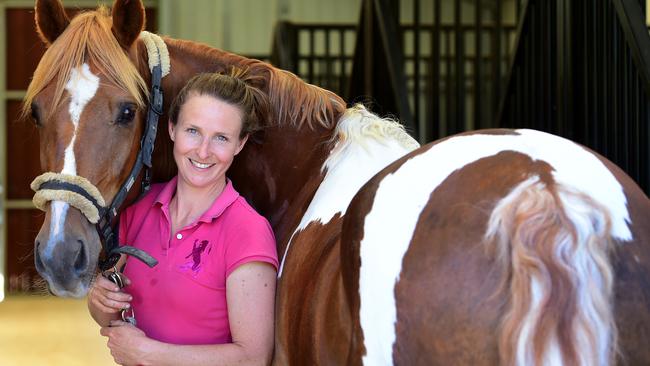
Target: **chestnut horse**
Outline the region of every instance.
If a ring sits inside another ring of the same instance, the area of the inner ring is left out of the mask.
[[[187,79],[199,72],[224,72],[233,66],[248,70],[249,82],[266,93],[274,106],[263,131],[254,135],[228,172],[238,190],[273,226],[281,259],[276,308],[276,343],[274,363],[300,365],[316,364],[567,365],[650,364],[650,200],[628,176],[601,156],[562,138],[530,130],[484,130],[458,135],[419,148],[396,123],[381,119],[359,106],[347,109],[341,98],[260,61],[245,58],[193,42],[164,38],[172,70],[162,81],[166,108]],[[48,46],[27,92],[25,110],[32,113],[39,132],[42,170],[82,178],[109,204],[134,164],[141,136],[150,75],[147,50],[140,34],[145,21],[141,1],[116,0],[111,13],[102,8],[68,19],[59,1],[36,1],[36,27]],[[101,249],[99,237],[83,210],[62,199],[46,203],[46,219],[34,243],[37,268],[55,295],[82,297],[87,291]],[[160,127],[154,157],[154,174],[160,181],[174,174],[166,129]]]

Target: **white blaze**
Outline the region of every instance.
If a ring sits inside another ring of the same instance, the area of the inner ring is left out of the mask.
[[[76,162],[74,151],[75,140],[80,118],[85,106],[94,96],[99,86],[99,78],[91,72],[88,65],[84,63],[81,67],[72,70],[70,78],[65,88],[70,95],[70,104],[68,110],[71,117],[71,121],[74,127],[73,134],[69,144],[65,149],[63,170],[59,173],[73,175],[77,175]],[[51,204],[51,211],[50,236],[44,253],[46,257],[50,257],[54,249],[55,244],[63,239],[62,237],[66,214],[69,207],[68,203],[60,201],[53,201]]]
[[[379,184],[372,207],[364,222],[364,236],[360,244],[361,265],[360,270],[360,320],[364,335],[364,342],[367,352],[362,359],[365,365],[392,364],[393,345],[395,341],[396,305],[394,294],[395,285],[400,277],[402,261],[411,241],[417,221],[431,194],[451,173],[479,159],[491,156],[503,151],[513,151],[525,154],[536,160],[545,161],[554,168],[553,175],[555,180],[585,193],[609,209],[612,219],[612,233],[614,237],[626,241],[633,239],[628,224],[630,220],[623,188],[600,160],[580,146],[568,140],[538,131],[526,130],[517,130],[518,135],[473,135],[454,137],[437,144],[424,153],[407,161],[395,172],[385,177]]]

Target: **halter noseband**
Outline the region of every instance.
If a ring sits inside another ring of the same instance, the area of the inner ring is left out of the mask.
[[[134,183],[144,167],[144,175],[142,179],[142,195],[149,190],[151,181],[152,156],[155,140],[159,116],[163,114],[163,94],[161,86],[162,77],[168,74],[170,69],[169,58],[165,44],[158,36],[148,32],[142,32],[141,37],[146,45],[149,57],[149,64],[152,75],[152,88],[145,129],[136,161],[128,177],[122,185],[109,207],[105,207],[105,202],[98,189],[84,177],[74,175],[60,174],[48,172],[37,177],[31,184],[31,188],[36,192],[33,201],[36,207],[45,211],[47,202],[53,200],[64,201],[81,211],[91,223],[95,224],[104,250],[104,258],[99,261],[100,270],[104,271],[114,266],[122,253],[135,257],[151,267],[155,266],[159,262],[146,252],[128,245],[119,246],[117,233],[111,225]]]

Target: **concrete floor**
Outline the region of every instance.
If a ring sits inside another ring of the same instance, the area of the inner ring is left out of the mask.
[[[46,365],[62,365],[66,366],[87,365],[115,365],[106,346],[106,339],[99,334],[99,326],[92,320],[87,310],[85,300],[63,299],[50,296],[8,296],[0,305],[0,365],[5,366]]]

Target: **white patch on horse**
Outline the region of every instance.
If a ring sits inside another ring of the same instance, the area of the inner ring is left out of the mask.
[[[554,168],[553,175],[556,181],[585,193],[607,208],[611,215],[612,235],[621,240],[628,241],[633,238],[628,225],[630,220],[622,187],[612,174],[598,158],[580,146],[568,140],[541,132],[529,130],[517,130],[518,135],[488,135],[476,134],[450,138],[433,146],[427,151],[408,160],[394,173],[386,176],[379,184],[372,207],[364,222],[364,237],[360,244],[361,265],[360,270],[360,320],[367,352],[363,359],[364,364],[392,364],[392,352],[395,339],[396,310],[394,287],[400,277],[402,261],[411,241],[417,221],[431,194],[451,173],[479,159],[497,154],[503,151],[515,151],[546,162]]]
[[[70,95],[70,104],[68,110],[71,117],[71,121],[74,127],[72,138],[64,153],[64,164],[60,174],[77,175],[76,160],[74,153],[74,146],[80,118],[85,106],[94,96],[99,86],[99,78],[91,72],[88,65],[84,63],[81,67],[72,70],[70,78],[65,88]],[[65,219],[69,204],[61,201],[52,201],[51,208],[50,236],[44,252],[46,259],[51,258],[55,244],[63,240],[63,231]]]
[[[338,213],[344,215],[351,200],[358,191],[369,179],[386,166],[419,146],[414,140],[392,121],[382,119],[360,107],[347,109],[347,111],[336,127],[338,136],[344,136],[331,151],[330,156],[322,167],[326,174],[314,196],[300,223],[293,233],[285,250],[278,273],[279,278],[282,274],[285,260],[295,234],[313,222],[327,223]]]
[[[74,153],[74,143],[76,139],[76,134],[79,124],[80,117],[86,105],[94,96],[99,86],[99,78],[91,72],[88,65],[84,63],[81,67],[71,71],[71,76],[65,88],[70,93],[70,104],[68,109],[74,128],[73,136],[68,146],[65,151],[64,169],[60,172],[63,174],[76,175],[76,161]]]

